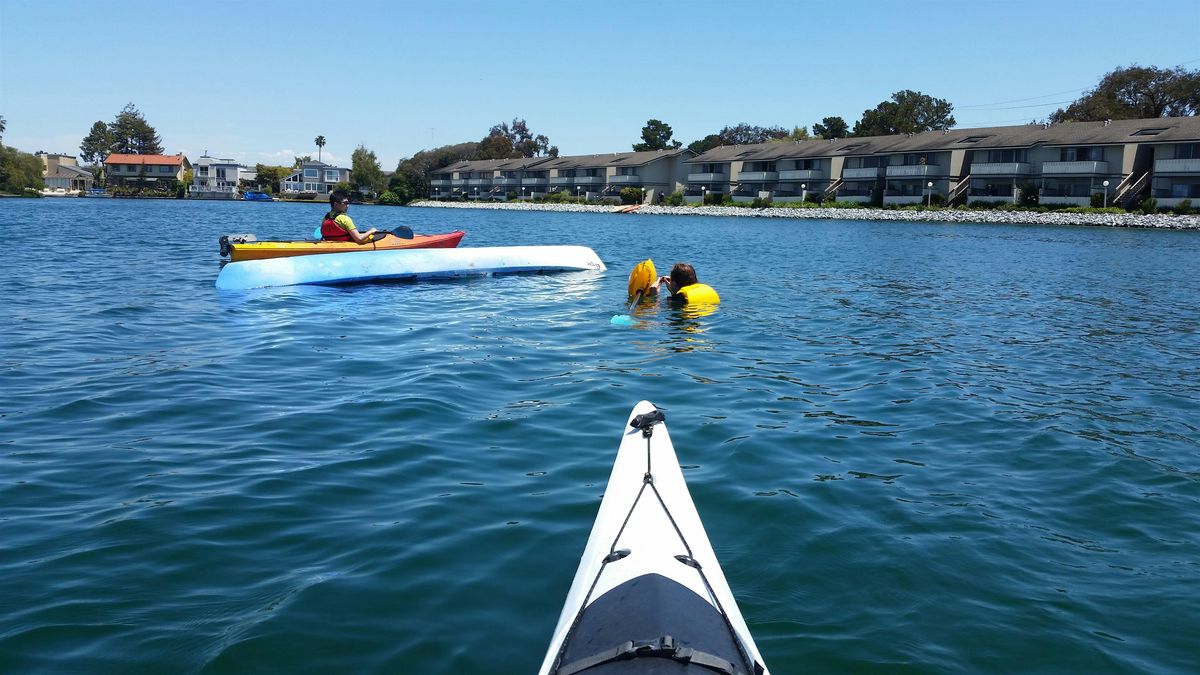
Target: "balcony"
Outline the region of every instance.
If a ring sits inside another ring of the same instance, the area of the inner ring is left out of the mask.
[[[740,171],[738,174],[738,181],[762,182],[767,181],[776,181],[779,177],[779,172],[773,171]]]
[[[930,176],[940,176],[944,173],[941,166],[933,164],[927,164],[925,165],[894,165],[886,167],[886,177],[891,178],[922,178]]]
[[[879,167],[868,167],[866,168],[855,168],[843,169],[842,176],[843,180],[853,180],[876,179],[880,176]]]
[[[810,180],[812,181],[825,180],[826,176],[824,170],[785,170],[778,172],[778,180],[785,181],[803,181]]]
[[[975,176],[1025,176],[1030,174],[1032,170],[1031,164],[1024,162],[993,163],[991,162],[977,162],[971,164],[970,173]]]
[[[556,176],[550,178],[550,184],[557,186],[572,185],[576,182],[576,178],[573,176]]]
[[[548,178],[525,177],[521,179],[521,186],[548,186],[549,182]]]
[[[470,186],[490,186],[492,183],[492,178],[472,178],[467,180],[467,184]]]
[[[432,187],[446,187],[450,186],[451,182],[449,179],[434,179],[429,182]]]
[[[724,182],[728,182],[728,174],[722,173],[688,173],[687,177],[688,183],[703,183]]]
[[[450,182],[452,186],[458,187],[459,186],[465,186],[467,182],[466,179],[452,179]]]
[[[609,176],[609,183],[614,184],[640,184],[642,181],[640,176],[636,174],[621,174],[617,175]]]
[[[1161,159],[1154,162],[1154,174],[1161,174],[1168,173],[1175,174],[1200,174],[1200,159]]]
[[[578,185],[603,185],[605,181],[604,176],[575,176],[574,183]]]
[[[515,178],[509,178],[504,177],[500,178],[494,178],[492,182],[494,185],[501,186],[518,186],[520,183],[519,179]]]
[[[1042,175],[1059,175],[1090,176],[1104,174],[1108,174],[1108,163],[1104,161],[1068,161],[1064,162],[1042,162]]]

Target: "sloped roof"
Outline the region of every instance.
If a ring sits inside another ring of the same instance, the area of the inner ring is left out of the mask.
[[[153,155],[123,154],[115,153],[109,155],[104,161],[105,164],[132,164],[181,166],[186,160],[182,153],[175,155]]]

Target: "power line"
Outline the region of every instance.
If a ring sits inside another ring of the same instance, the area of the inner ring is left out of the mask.
[[[1070,93],[1082,91],[1082,89],[1071,89],[1044,95],[1026,98],[982,104],[955,106],[956,109],[973,108],[981,108],[1006,104],[1011,103],[1015,103],[1040,99]]]

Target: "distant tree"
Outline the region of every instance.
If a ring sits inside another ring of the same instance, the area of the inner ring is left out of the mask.
[[[413,200],[427,197],[429,193],[429,174],[433,171],[467,159],[478,159],[477,154],[479,143],[469,142],[420,151],[410,158],[402,159],[388,182],[388,188],[400,202],[405,203]]]
[[[44,185],[42,174],[44,166],[42,160],[35,155],[23,152],[11,147],[0,147],[0,192],[15,194],[24,194],[27,188],[35,190],[42,189]]]
[[[702,154],[707,151],[720,146],[723,144],[719,135],[715,134],[710,134],[702,139],[697,140],[688,145],[688,150],[698,155]]]
[[[0,146],[2,146],[2,138],[3,134],[6,130],[6,121],[4,117],[0,115]]]
[[[673,132],[671,126],[657,119],[649,119],[640,133],[644,142],[633,144],[632,149],[638,152],[681,148],[682,142],[672,139]]]
[[[814,123],[813,128],[813,133],[817,136],[825,140],[844,138],[848,136],[849,132],[849,128],[847,122],[840,116],[824,117],[820,123]]]
[[[792,132],[784,136],[770,139],[766,142],[778,143],[793,142],[806,140],[810,137],[807,127],[798,127],[793,128]]]
[[[80,146],[80,157],[84,163],[96,167],[95,173],[98,179],[103,181],[104,160],[110,153],[113,145],[112,138],[109,128],[103,121],[95,121],[89,133],[83,140]]]
[[[260,163],[255,165],[256,175],[256,182],[259,187],[273,194],[280,192],[281,188],[281,182],[292,173],[294,167],[276,166],[265,165]]]
[[[861,120],[855,124],[852,136],[868,136],[917,133],[938,129],[949,129],[957,123],[951,114],[953,107],[948,101],[910,90],[903,90],[893,94],[891,100],[882,102],[874,109],[865,110]]]
[[[113,122],[109,124],[109,131],[111,143],[110,153],[123,153],[147,155],[159,155],[163,154],[161,138],[154,129],[132,103],[128,103],[118,114]]]
[[[741,123],[733,127],[727,126],[717,133],[723,145],[740,145],[764,143],[772,140],[785,138],[790,134],[787,130],[780,126],[767,127],[757,126]]]
[[[549,145],[549,139],[544,135],[532,136],[524,119],[514,118],[511,125],[504,122],[494,125],[479,144],[477,159],[498,159],[516,157],[558,156],[558,147]]]
[[[292,167],[293,169],[297,169],[302,168],[303,164],[312,161],[311,155],[304,155],[300,156],[294,157],[294,161]]]
[[[350,176],[352,184],[361,191],[379,194],[387,188],[387,182],[375,153],[360,144],[352,154],[352,160]]]
[[[319,135],[314,139],[314,143],[318,148],[318,161],[321,161],[321,152],[323,148],[326,144],[326,140],[323,135]]]
[[[1163,69],[1133,65],[1126,68],[1119,67],[1103,77],[1097,86],[1064,109],[1060,108],[1048,117],[1054,123],[1073,121],[1099,121],[1111,119],[1130,119],[1191,116],[1200,115],[1200,70],[1189,71],[1182,68]]]

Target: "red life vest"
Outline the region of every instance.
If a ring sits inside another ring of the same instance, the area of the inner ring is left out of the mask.
[[[354,241],[348,232],[340,227],[335,221],[336,214],[332,211],[329,211],[322,222],[321,229],[322,240],[337,241]]]

